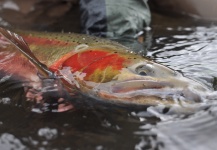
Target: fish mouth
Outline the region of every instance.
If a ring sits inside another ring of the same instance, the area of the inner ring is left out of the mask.
[[[146,103],[155,104],[155,103],[162,104],[167,104],[185,102],[190,103],[201,102],[201,91],[198,89],[202,89],[202,87],[197,87],[201,85],[196,83],[195,84],[192,80],[189,84],[185,81],[178,81],[182,83],[177,85],[178,79],[175,83],[167,81],[141,80],[128,80],[130,81],[125,81],[117,82],[111,85],[110,88],[110,92],[105,92],[101,95],[103,96],[107,96],[111,95],[113,98],[121,101],[126,102],[141,104],[148,104]]]
[[[134,99],[132,98],[135,97],[144,97],[146,98],[152,96],[159,97],[163,99],[168,99],[168,97],[172,97],[172,98],[184,95],[181,89],[175,88],[174,87],[171,83],[166,82],[139,80],[131,80],[129,81],[119,82],[112,85],[110,89],[110,92],[114,95],[120,98],[127,97]]]
[[[129,80],[127,81],[123,81],[112,84],[111,88],[111,92],[114,93],[126,93],[131,91],[135,91],[147,89],[161,89],[167,87],[173,88],[172,87],[174,86],[168,82],[148,81],[150,80]]]
[[[98,83],[98,84],[91,82],[86,82],[84,92],[90,96],[97,99],[102,100],[105,102],[110,102],[123,105],[128,104],[133,105],[150,106],[162,104],[166,106],[170,106],[176,104],[181,105],[186,104],[190,104],[203,102],[203,97],[205,93],[208,89],[199,83],[193,80],[183,77],[178,77],[180,78],[156,79],[147,78],[145,79],[130,79],[119,81],[116,80],[111,82],[105,83]]]

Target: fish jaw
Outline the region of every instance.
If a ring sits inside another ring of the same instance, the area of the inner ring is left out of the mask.
[[[91,97],[104,101],[125,104],[151,105],[155,105],[162,104],[167,105],[182,104],[186,103],[188,104],[202,102],[202,97],[204,93],[209,90],[205,86],[195,81],[185,77],[182,74],[178,73],[171,69],[159,64],[152,62],[145,62],[139,63],[134,65],[127,68],[123,68],[120,73],[120,74],[116,76],[114,80],[104,83],[98,83],[87,81],[82,80],[78,81],[81,91]],[[139,74],[135,70],[142,65],[148,66],[149,71],[151,71],[150,67],[154,70],[145,76]]]
[[[165,80],[163,81],[157,80],[159,81],[149,81],[139,79],[141,80],[131,80],[118,82],[104,83],[97,84],[95,83],[87,82],[80,84],[80,88],[83,92],[89,96],[103,101],[119,103],[126,104],[151,105],[155,105],[162,104],[169,105],[183,103],[194,103],[201,102],[200,94],[204,91],[202,89],[207,90],[199,84],[189,79],[189,83],[185,78],[185,81],[175,80],[166,82]],[[177,82],[180,82],[181,85],[178,86]],[[177,84],[173,84],[174,81]]]
[[[106,99],[119,99],[117,100],[122,101],[125,103],[131,103],[147,105],[166,104],[173,104],[181,102],[188,103],[200,102],[201,100],[200,96],[199,96],[201,91],[202,92],[200,84],[196,84],[191,81],[190,82],[194,84],[194,86],[182,80],[182,81],[177,80],[165,81],[156,81],[136,80],[130,80],[132,81],[118,82],[116,83],[111,85],[109,91],[105,90],[98,90],[97,96],[98,95]],[[178,81],[179,82],[184,86],[176,86]],[[176,81],[176,84],[171,83]]]

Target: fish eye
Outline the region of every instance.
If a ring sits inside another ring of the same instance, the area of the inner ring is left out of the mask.
[[[142,76],[147,76],[147,73],[145,71],[141,71],[137,73]]]
[[[148,76],[149,73],[150,75],[150,68],[149,68],[145,65],[141,65],[137,67],[136,66],[135,72],[139,75],[144,76]]]

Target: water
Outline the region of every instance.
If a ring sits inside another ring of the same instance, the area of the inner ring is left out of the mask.
[[[205,150],[213,150],[217,146],[216,142],[217,138],[217,108],[215,98],[209,103],[213,106],[203,108],[198,110],[193,114],[187,114],[183,112],[170,114],[168,110],[164,109],[160,106],[156,107],[138,108],[125,108],[114,105],[101,104],[94,102],[65,113],[43,113],[43,114],[31,112],[23,107],[10,105],[10,99],[5,98],[0,100],[0,149],[8,150],[11,149],[21,150],[26,149],[64,149],[68,150],[73,149],[107,150],[114,149],[132,149],[139,150],[146,149],[155,150],[159,149],[172,150],[186,150],[190,149]],[[217,41],[216,37],[217,33],[217,27],[215,23],[205,22],[200,22],[190,19],[179,19],[179,20],[163,17],[154,22],[152,26],[152,30],[145,34],[145,38],[144,47],[148,47],[147,56],[154,60],[181,72],[185,75],[206,85],[212,90],[216,88],[217,62],[216,56]]]
[[[217,42],[216,37],[217,27],[213,25],[207,26],[197,26],[189,28],[190,27],[181,27],[171,28],[167,27],[166,29],[169,33],[175,30],[178,33],[174,34],[173,33],[169,36],[158,37],[154,40],[156,44],[151,50],[148,55],[149,56],[155,59],[155,60],[182,72],[186,75],[185,76],[191,77],[201,81],[209,86],[212,86],[213,77],[217,76],[215,69],[217,66],[215,59],[215,57],[217,54],[216,50],[217,46],[216,47]]]

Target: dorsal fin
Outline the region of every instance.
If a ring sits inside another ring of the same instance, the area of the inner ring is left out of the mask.
[[[42,64],[35,56],[30,49],[28,45],[22,37],[15,33],[8,30],[4,29],[0,27],[0,33],[12,44],[27,58],[36,66],[39,71],[40,75],[41,75],[46,78],[49,77],[53,77],[53,73],[48,69],[46,65]]]

